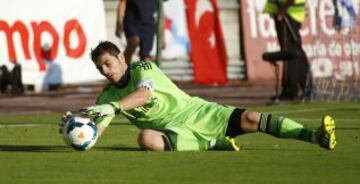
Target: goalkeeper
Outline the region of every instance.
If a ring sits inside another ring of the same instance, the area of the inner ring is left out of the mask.
[[[81,114],[93,118],[101,135],[116,115],[123,114],[129,121],[142,130],[138,136],[138,144],[143,150],[160,151],[210,150],[240,150],[234,141],[236,136],[248,133],[260,131],[281,138],[290,138],[313,143],[330,150],[334,149],[336,144],[335,135],[335,121],[329,116],[323,117],[320,127],[315,131],[305,128],[300,124],[290,119],[280,116],[270,114],[255,112],[226,105],[209,102],[197,97],[192,97],[181,90],[152,62],[135,62],[130,67],[126,64],[124,56],[114,43],[103,41],[91,52],[91,58],[99,72],[110,81],[99,96],[95,105],[80,110]]]

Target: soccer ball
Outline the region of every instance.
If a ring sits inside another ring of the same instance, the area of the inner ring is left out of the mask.
[[[82,150],[80,151],[88,150],[94,146],[97,140],[98,136],[98,132],[95,123],[88,118],[74,116],[68,119],[63,128],[63,138],[66,144],[72,147],[77,150]]]

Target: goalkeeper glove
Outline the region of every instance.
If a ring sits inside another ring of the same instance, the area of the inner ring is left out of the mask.
[[[99,105],[92,106],[82,109],[79,110],[79,111],[82,116],[89,117],[97,117],[108,116],[112,116],[116,114],[119,114],[123,109],[123,107],[117,102],[110,102],[110,103]]]
[[[61,135],[63,133],[63,129],[66,122],[74,116],[70,111],[67,111],[63,116],[58,124],[59,128],[59,130],[58,130]]]

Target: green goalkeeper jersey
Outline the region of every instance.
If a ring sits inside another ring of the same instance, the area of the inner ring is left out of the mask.
[[[145,104],[139,107],[129,110],[123,111],[122,114],[132,123],[140,129],[165,129],[175,127],[184,127],[198,134],[203,138],[210,140],[215,137],[224,136],[229,118],[235,107],[220,105],[216,103],[208,102],[200,98],[190,96],[181,90],[152,62],[136,62],[131,65],[129,72],[130,75],[129,80],[125,86],[119,87],[113,84],[109,84],[98,97],[97,104],[102,104],[114,101],[118,101],[131,93],[140,87],[147,87],[151,92],[151,96]]]

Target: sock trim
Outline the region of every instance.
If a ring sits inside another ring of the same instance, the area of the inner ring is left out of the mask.
[[[267,132],[267,127],[269,116],[272,116],[266,113],[261,113],[260,116],[260,118],[258,126],[258,130],[261,132]]]

